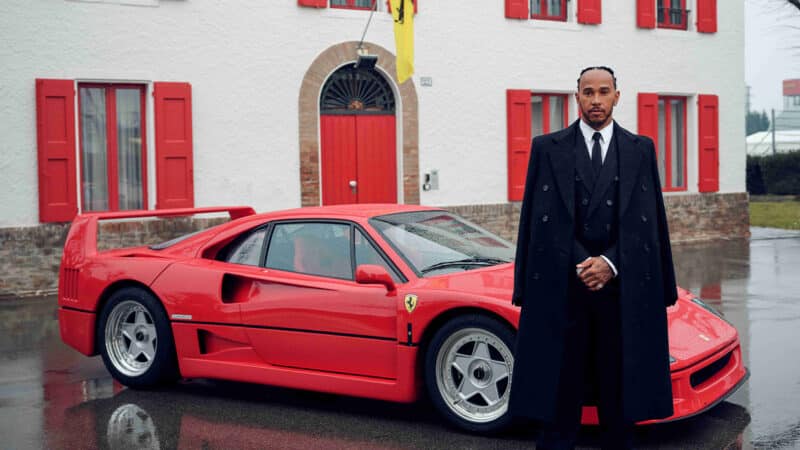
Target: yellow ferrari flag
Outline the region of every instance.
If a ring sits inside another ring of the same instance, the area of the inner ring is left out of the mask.
[[[390,0],[392,14],[394,21],[394,30],[396,45],[396,65],[398,81],[401,84],[411,76],[414,70],[414,35],[413,31],[414,5],[412,0]]]

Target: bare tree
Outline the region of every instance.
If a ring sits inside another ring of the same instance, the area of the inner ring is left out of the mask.
[[[795,6],[799,11],[800,9],[800,0],[786,0],[789,4]]]

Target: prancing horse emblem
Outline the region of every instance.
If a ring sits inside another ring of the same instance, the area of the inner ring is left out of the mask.
[[[406,310],[410,313],[416,308],[418,302],[418,298],[417,295],[412,294],[408,294],[405,296],[405,300],[404,302]]]

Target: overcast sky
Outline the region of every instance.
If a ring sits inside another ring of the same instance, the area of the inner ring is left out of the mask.
[[[787,79],[800,79],[800,11],[785,0],[745,0],[745,83],[751,87],[751,109],[758,111],[767,110],[768,115],[771,108],[778,110],[783,109],[782,90],[782,80]],[[722,7],[728,0],[718,1],[718,7]]]

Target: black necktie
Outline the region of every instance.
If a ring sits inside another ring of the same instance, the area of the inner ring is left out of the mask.
[[[592,147],[592,165],[595,175],[599,174],[602,166],[602,157],[600,140],[602,136],[600,132],[595,132],[592,137],[594,143]]]

